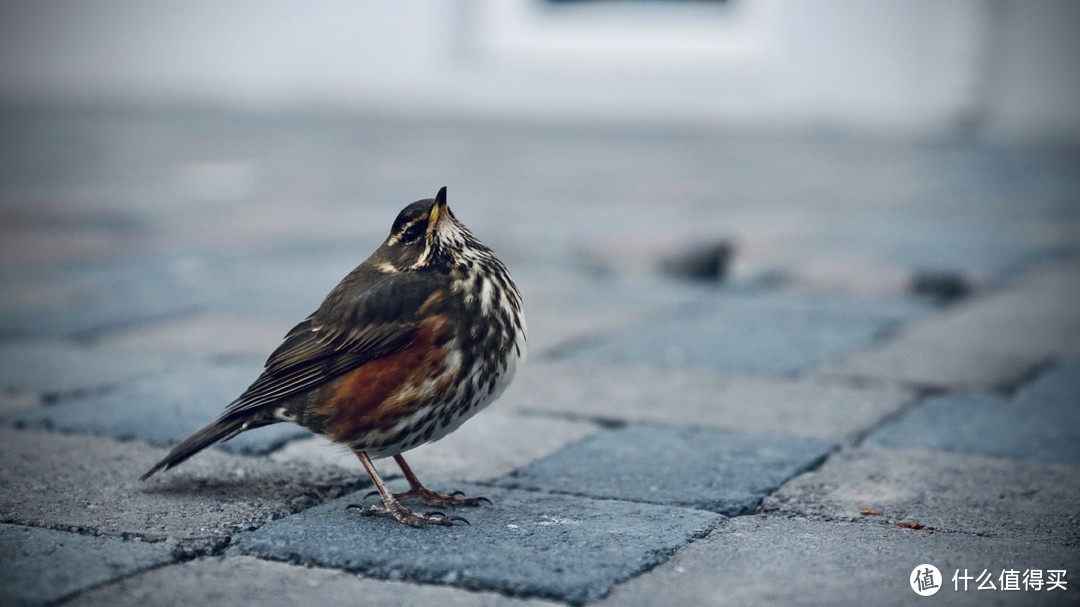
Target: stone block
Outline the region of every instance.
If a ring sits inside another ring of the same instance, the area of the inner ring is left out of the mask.
[[[173,561],[173,547],[163,542],[156,543],[80,534],[54,530],[6,524],[0,524],[0,604],[11,607],[50,605],[81,590],[106,583]]]
[[[164,448],[179,442],[218,416],[259,374],[262,365],[194,363],[126,383],[114,389],[49,405],[20,410],[1,418],[4,423],[23,428],[47,428],[70,433],[80,433],[126,440],[141,440]],[[294,424],[282,423],[243,433],[219,446],[226,451],[245,454],[264,454],[279,448],[290,440],[310,436],[308,431]]]
[[[898,527],[771,516],[749,516],[729,520],[706,537],[682,549],[669,562],[616,588],[600,606],[656,605],[657,597],[676,597],[679,604],[708,606],[741,605],[902,606],[933,602],[952,605],[1059,605],[1073,602],[1071,573],[1080,563],[1080,548],[1043,545],[1032,542],[1015,542],[964,534],[912,531]],[[952,578],[958,572],[978,577],[985,568],[997,586],[1004,570],[1062,569],[1067,571],[1068,590],[977,590],[977,584],[971,581],[966,592],[959,576],[955,588]],[[934,596],[920,598],[908,584],[916,567],[926,562],[938,568],[942,576],[935,581],[941,586]]]
[[[323,568],[297,566],[245,556],[233,556],[224,558],[205,558],[174,566],[155,569],[81,594],[64,603],[65,607],[163,607],[179,605],[228,605],[234,607],[264,607],[278,605],[318,605],[322,607],[355,607],[359,604],[384,605],[438,605],[448,607],[493,607],[505,605],[524,607],[553,607],[558,604],[539,600],[516,600],[491,592],[474,592],[442,586],[362,578],[350,573]]]
[[[1012,458],[1031,461],[1080,464],[1080,359],[1073,359],[1048,370],[1012,397],[990,394],[945,395],[930,398],[898,419],[876,431],[868,440],[874,444],[892,447],[933,449]]]
[[[235,533],[299,511],[365,485],[364,479],[332,470],[313,469],[298,463],[284,464],[265,459],[234,456],[214,450],[200,453],[174,470],[159,473],[144,483],[137,479],[167,452],[138,442],[120,442],[92,437],[0,429],[0,514],[2,520],[18,524],[155,540],[173,539],[181,542],[181,548],[197,554],[222,548]]]
[[[791,478],[818,465],[836,448],[833,444],[815,439],[769,435],[756,435],[697,428],[672,428],[640,423],[598,433],[531,464],[499,481],[500,486],[541,490],[600,498],[685,506],[711,510],[731,516],[752,512],[764,497]]]
[[[578,419],[593,419],[613,422],[638,421],[674,426],[698,426],[756,433],[771,433],[822,439],[831,442],[849,442],[857,439],[911,402],[913,393],[888,385],[854,385],[844,382],[797,378],[769,378],[716,373],[708,370],[659,368],[646,365],[607,365],[594,363],[536,362],[525,367],[503,397],[503,406],[513,410]]]
[[[918,523],[939,533],[962,533],[1017,542],[1076,546],[1080,539],[1080,529],[1076,524],[1076,504],[1080,502],[1080,486],[1075,465],[1036,463],[934,451],[865,447],[833,455],[821,468],[792,480],[766,499],[763,505],[764,510],[819,519],[887,524],[891,522]],[[859,515],[862,509],[879,510],[880,516],[866,517]]]
[[[347,570],[373,577],[457,586],[475,590],[494,591],[513,596],[550,598],[579,605],[602,597],[614,584],[650,569],[686,543],[705,534],[723,518],[713,513],[674,507],[500,489],[495,487],[461,486],[465,494],[489,497],[494,505],[458,510],[453,514],[467,517],[471,524],[414,529],[386,517],[365,517],[345,507],[363,496],[355,494],[270,524],[256,531],[239,535],[230,552],[289,562]]]

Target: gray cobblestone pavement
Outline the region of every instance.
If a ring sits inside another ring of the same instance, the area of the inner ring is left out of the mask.
[[[1080,539],[1080,155],[1075,150],[991,147],[975,143],[760,137],[674,128],[442,121],[356,115],[262,116],[207,112],[41,111],[0,114],[0,605],[677,604],[1080,604]],[[494,505],[459,511],[472,525],[416,530],[345,509],[371,490],[355,456],[285,424],[251,432],[142,484],[136,479],[174,443],[210,419],[250,382],[279,338],[382,239],[398,209],[444,185],[455,213],[507,262],[523,290],[530,330],[530,360],[502,400],[443,441],[416,449],[409,460],[428,485],[488,496]],[[921,600],[908,585],[914,568],[926,562],[941,569],[939,594]],[[953,573],[985,571],[998,590],[954,587]],[[723,281],[701,252],[731,250]],[[1065,589],[1033,586],[1031,571],[1064,578]],[[1009,570],[1028,581],[1004,591]]]

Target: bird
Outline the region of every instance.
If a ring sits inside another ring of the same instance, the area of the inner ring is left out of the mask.
[[[409,509],[401,502],[414,499],[438,507],[475,506],[491,500],[437,492],[424,486],[403,458],[402,453],[446,436],[501,396],[527,355],[527,334],[521,295],[506,266],[449,210],[444,186],[433,199],[419,200],[405,207],[397,216],[385,241],[331,290],[317,310],[291,329],[267,360],[260,376],[215,419],[180,443],[141,477],[144,481],[159,471],[173,468],[209,446],[232,438],[244,431],[288,421],[347,446],[357,456],[382,500],[382,506],[348,506],[370,516],[387,515],[408,526],[452,525],[463,518]],[[396,494],[389,491],[371,460],[393,457],[411,488]]]

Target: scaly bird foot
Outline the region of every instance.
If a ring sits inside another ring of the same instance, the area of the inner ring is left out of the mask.
[[[474,507],[483,504],[492,505],[492,501],[485,497],[466,497],[462,491],[456,491],[450,494],[443,494],[421,486],[412,488],[406,491],[393,494],[394,499],[401,501],[417,499],[430,506],[445,507],[467,506]],[[379,495],[379,491],[371,491],[363,496],[363,501],[367,501],[371,497]]]
[[[455,521],[470,524],[465,518],[454,516],[448,517],[442,512],[423,513],[409,510],[395,501],[388,506],[370,506],[364,507],[358,504],[350,504],[345,509],[358,509],[363,516],[391,516],[400,522],[415,527],[421,527],[426,524],[452,526]]]
[[[393,495],[396,499],[401,501],[413,499],[417,499],[430,506],[447,507],[465,506],[474,507],[484,503],[492,505],[491,501],[484,497],[466,497],[462,491],[456,491],[450,494],[443,494],[421,486]]]

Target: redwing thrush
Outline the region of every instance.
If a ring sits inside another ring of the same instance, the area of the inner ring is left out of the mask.
[[[484,499],[437,493],[424,487],[403,459],[402,452],[445,436],[501,395],[526,353],[526,333],[520,295],[504,264],[457,219],[447,206],[445,186],[434,199],[415,201],[400,212],[383,244],[334,288],[314,313],[293,328],[270,356],[260,377],[214,421],[177,445],[141,479],[177,465],[204,448],[254,428],[289,420],[351,448],[367,471],[383,501],[383,507],[368,506],[363,514],[388,514],[409,525],[454,523],[443,514],[414,512],[401,505],[400,500],[418,499],[429,505],[475,505]],[[370,460],[393,455],[410,485],[408,492],[390,494]]]

